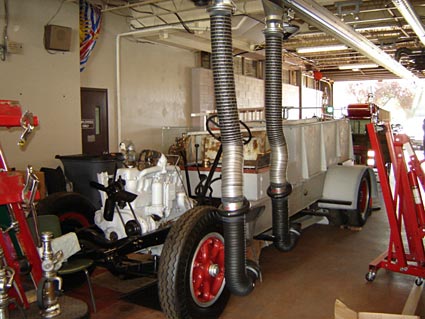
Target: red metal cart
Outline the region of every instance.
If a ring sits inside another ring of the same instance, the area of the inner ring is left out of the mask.
[[[29,305],[22,282],[22,276],[28,270],[35,287],[40,280],[42,274],[40,258],[26,221],[26,217],[31,211],[33,207],[33,203],[37,196],[36,191],[38,183],[37,177],[33,174],[31,169],[28,169],[26,178],[19,172],[9,171],[6,159],[0,145],[0,206],[7,208],[1,211],[9,213],[10,225],[4,229],[0,229],[0,244],[3,249],[7,265],[13,268],[16,274],[14,281],[13,289],[9,291],[10,295],[27,309]],[[31,132],[34,127],[38,125],[38,119],[29,112],[22,113],[19,103],[15,101],[5,100],[0,100],[0,127],[23,127],[24,130],[17,145],[24,146],[27,137]],[[11,233],[15,235],[16,240],[12,239]]]
[[[389,249],[369,264],[369,271],[366,275],[367,281],[373,281],[376,276],[376,272],[381,268],[405,274],[417,276],[416,284],[421,285],[425,276],[425,255],[423,241],[425,233],[425,213],[420,188],[425,189],[425,175],[420,163],[414,151],[407,136],[403,134],[393,135],[389,126],[385,125],[387,142],[395,180],[391,186],[383,159],[374,124],[368,124],[367,128],[372,147],[375,152],[375,157],[385,205],[390,227]]]

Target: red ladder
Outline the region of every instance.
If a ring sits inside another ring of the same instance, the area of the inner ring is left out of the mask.
[[[391,189],[378,138],[373,124],[368,124],[367,128],[372,148],[375,152],[375,160],[390,228],[390,234],[388,250],[379,256],[369,264],[369,271],[366,275],[367,281],[374,281],[376,273],[381,267],[392,271],[419,277],[417,284],[423,283],[421,278],[425,278],[425,254],[423,240],[425,233],[425,212],[419,187],[425,188],[425,175],[408,137],[404,134],[393,135],[388,124],[385,125],[387,143],[395,179],[393,190]]]

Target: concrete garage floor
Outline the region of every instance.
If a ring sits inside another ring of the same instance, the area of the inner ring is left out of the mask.
[[[387,249],[389,232],[386,213],[382,210],[375,211],[361,231],[355,231],[327,225],[317,224],[305,229],[296,248],[288,253],[282,253],[270,246],[263,249],[260,258],[263,280],[249,296],[243,297],[232,296],[220,319],[234,319],[238,318],[251,319],[275,318],[284,319],[334,319],[334,306],[337,298],[353,310],[367,312],[401,313],[411,290],[414,286],[414,277],[390,272],[381,269],[373,283],[365,282],[365,276],[370,262]],[[165,318],[161,312],[148,307],[141,306],[122,298],[122,294],[110,289],[94,284],[98,310],[96,314],[91,313],[91,317],[96,319],[121,318],[135,318],[154,319]],[[73,296],[88,300],[87,288],[85,285],[69,293]],[[425,298],[422,293],[415,313],[425,319]]]

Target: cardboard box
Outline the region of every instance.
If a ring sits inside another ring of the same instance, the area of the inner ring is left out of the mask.
[[[377,313],[363,312],[356,312],[349,308],[343,303],[337,299],[335,303],[335,319],[420,319],[420,316],[405,315],[397,314]]]

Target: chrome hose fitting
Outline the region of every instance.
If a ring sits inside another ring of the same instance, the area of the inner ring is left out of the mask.
[[[3,264],[4,256],[4,251],[0,246],[0,319],[9,319],[9,312],[8,308],[10,299],[9,301],[8,291],[12,286],[14,278],[15,272],[13,269]]]
[[[44,318],[52,318],[61,314],[60,303],[59,305],[58,294],[62,287],[62,277],[57,276],[56,265],[62,260],[63,256],[62,250],[55,253],[53,252],[51,243],[54,235],[50,232],[43,232],[41,236],[42,248],[42,261],[41,265],[43,271],[42,278],[37,288],[37,299],[38,305],[41,311],[41,316]]]

